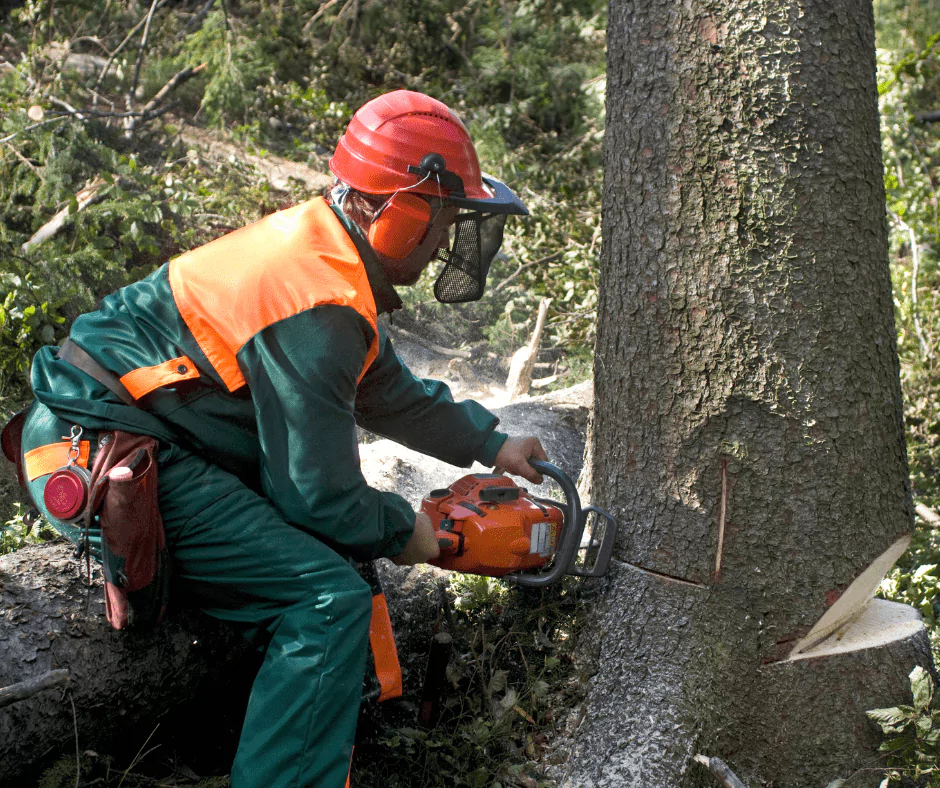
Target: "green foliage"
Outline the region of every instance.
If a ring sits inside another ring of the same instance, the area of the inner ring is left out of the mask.
[[[90,102],[87,84],[70,72],[57,75],[40,91],[35,75],[43,72],[43,58],[27,54],[40,46],[42,25],[35,24],[21,54],[9,48],[3,55],[20,66],[0,70],[0,224],[0,393],[22,398],[27,392],[26,374],[31,358],[40,346],[61,342],[74,318],[94,308],[102,297],[145,275],[173,255],[251,221],[276,208],[293,195],[271,193],[270,187],[250,166],[237,162],[215,162],[183,147],[172,125],[142,128],[132,146],[123,136],[120,122],[107,117],[79,122],[49,117],[38,126],[26,116],[30,106],[50,107],[45,92],[84,107]],[[33,234],[64,210],[67,215],[62,229],[41,242],[26,246]],[[244,72],[255,61],[235,46],[232,62]],[[216,18],[208,19],[207,40],[219,35],[220,22]],[[222,115],[232,107],[212,103],[210,90],[209,111]],[[32,20],[36,8],[30,5],[21,9],[20,18]],[[89,205],[79,205],[79,195],[94,193]],[[132,71],[134,60],[122,64],[126,74]],[[127,30],[117,27],[114,34],[123,37]],[[298,101],[312,100],[300,90]],[[158,72],[167,59],[153,66]]]
[[[940,139],[936,125],[917,122],[915,114],[940,102],[940,61],[938,53],[940,14],[914,2],[903,14],[879,16],[880,41],[896,48],[881,48],[878,53],[885,180],[890,228],[891,273],[893,278],[911,477],[915,499],[936,510],[940,507],[940,424],[936,407],[940,385],[940,225],[937,166],[940,161]],[[938,660],[940,656],[937,566],[940,562],[940,532],[919,521],[911,547],[883,582],[881,592],[885,597],[913,605],[923,613]],[[918,25],[904,24],[904,15]],[[919,26],[928,22],[935,27]]]
[[[913,572],[900,569],[892,570],[882,585],[882,589],[888,597],[897,601],[902,601],[920,610],[928,627],[934,629],[937,624],[938,613],[936,599],[940,578],[937,573],[937,564],[920,564]]]
[[[435,786],[459,786],[463,788],[509,788],[513,786],[549,787],[542,764],[547,752],[548,731],[564,724],[573,707],[579,703],[582,684],[573,671],[570,651],[582,602],[577,581],[563,583],[561,588],[541,592],[513,588],[491,578],[454,574],[450,580],[441,622],[454,639],[453,655],[447,670],[447,682],[441,697],[441,719],[434,728],[416,728],[413,708],[403,703],[398,717],[388,711],[372,722],[376,732],[357,744],[351,783],[366,788],[397,788]]]
[[[137,758],[127,769],[118,768],[114,759],[108,756],[102,756],[87,749],[81,755],[77,764],[75,754],[64,756],[43,772],[38,783],[38,788],[89,788],[96,786],[103,788],[154,788],[158,786],[188,786],[192,788],[227,788],[231,785],[228,777],[211,777],[203,779],[192,779],[177,775],[155,777],[143,770]],[[80,770],[78,776],[76,772],[77,765]]]
[[[0,555],[11,553],[27,544],[38,543],[55,539],[58,535],[42,518],[37,522],[31,522],[26,518],[27,508],[21,504],[16,504],[14,516],[0,527]]]
[[[914,33],[903,27],[892,35],[905,43],[903,50],[879,50],[879,74],[881,89],[882,138],[885,166],[885,183],[891,231],[891,256],[903,381],[907,408],[908,443],[915,498],[936,509],[940,504],[940,426],[936,410],[936,394],[940,381],[940,267],[940,208],[938,198],[937,166],[940,161],[940,136],[935,125],[916,121],[915,113],[940,101],[940,60],[937,49],[940,33],[928,36],[926,28]]]
[[[487,169],[524,190],[533,217],[510,223],[503,262],[493,273],[493,299],[461,310],[481,340],[486,334],[507,354],[526,341],[540,297],[553,297],[545,345],[583,349],[592,346],[596,283],[594,273],[599,251],[605,4],[597,0],[497,0],[325,4],[311,0],[219,4],[203,17],[171,4],[156,11],[141,62],[138,103],[152,97],[181,67],[205,64],[204,74],[173,91],[178,111],[229,130],[258,154],[268,150],[322,167],[355,106],[382,91],[398,87],[417,88],[450,102],[471,127]],[[0,380],[21,378],[26,360],[39,345],[61,338],[72,319],[109,292],[145,274],[172,255],[209,237],[197,217],[211,215],[219,231],[236,227],[258,216],[251,203],[270,206],[270,196],[257,193],[257,177],[234,162],[226,180],[201,157],[190,167],[174,135],[150,125],[132,143],[123,138],[120,119],[55,119],[49,95],[78,107],[123,108],[138,59],[136,37],[122,50],[105,81],[67,69],[44,54],[51,40],[64,41],[92,28],[109,51],[117,47],[143,11],[136,4],[58,4],[31,2],[16,10],[3,58],[17,67],[0,69],[0,134],[17,134],[0,152],[0,240],[5,244],[0,268],[18,277],[6,261],[58,210],[75,202],[75,195],[95,177],[111,178],[95,205],[70,215],[67,229],[25,254],[27,269],[43,268],[31,291],[18,284],[15,300],[42,313],[25,327],[30,336],[19,352],[0,355]],[[49,123],[33,129],[25,111],[35,103],[47,110]],[[504,288],[495,287],[516,272]]]
[[[61,328],[66,319],[58,312],[65,301],[61,299],[52,303],[44,299],[46,288],[37,282],[34,272],[25,270],[12,252],[7,251],[7,271],[0,271],[0,342],[0,393],[24,394],[26,376],[32,357],[41,345],[54,343],[61,334]]]
[[[219,125],[247,123],[257,87],[273,76],[275,69],[273,64],[266,59],[259,40],[249,28],[232,27],[225,11],[210,12],[200,28],[187,37],[174,61],[178,68],[207,64],[208,79],[205,85],[200,106],[211,123]]]
[[[930,674],[918,666],[913,669],[910,676],[913,704],[868,711],[867,715],[880,726],[883,733],[888,737],[878,750],[887,755],[887,763],[890,769],[883,785],[901,784],[903,776],[919,780],[918,785],[934,788],[940,787],[940,711],[934,703],[934,684]]]

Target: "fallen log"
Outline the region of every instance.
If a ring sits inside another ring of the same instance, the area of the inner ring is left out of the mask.
[[[233,631],[206,617],[193,613],[179,612],[152,632],[113,632],[106,623],[100,579],[94,577],[92,587],[86,586],[68,543],[60,542],[28,546],[10,555],[0,556],[0,687],[25,683],[54,671],[66,670],[70,673],[69,690],[77,711],[74,722],[69,699],[60,691],[40,692],[0,709],[0,785],[23,786],[26,779],[49,755],[74,747],[74,730],[77,725],[81,748],[103,748],[131,729],[152,730],[155,723],[183,701],[214,686],[223,686],[248,652]]]
[[[244,148],[220,138],[210,131],[193,126],[185,125],[183,120],[171,116],[170,121],[180,127],[180,138],[184,144],[200,151],[200,158],[216,162],[220,167],[230,166],[228,162],[236,160],[256,169],[265,177],[272,187],[280,191],[290,191],[290,180],[297,180],[312,195],[320,192],[332,184],[332,176],[299,162],[295,162],[269,154],[263,156],[249,153]]]

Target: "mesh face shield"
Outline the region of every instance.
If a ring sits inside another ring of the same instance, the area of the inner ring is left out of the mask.
[[[451,247],[439,249],[436,256],[444,265],[434,284],[435,299],[442,303],[461,303],[479,300],[484,292],[487,275],[491,264],[501,246],[507,214],[471,212],[458,215],[451,231]]]

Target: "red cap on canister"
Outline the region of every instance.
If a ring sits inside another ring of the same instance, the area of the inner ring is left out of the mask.
[[[76,473],[68,469],[62,469],[53,473],[46,484],[43,495],[46,506],[50,515],[60,520],[71,520],[81,513],[85,506],[88,492],[86,482]]]

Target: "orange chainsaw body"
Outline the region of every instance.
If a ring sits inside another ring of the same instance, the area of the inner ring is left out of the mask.
[[[433,490],[422,502],[421,508],[432,520],[441,550],[440,559],[429,562],[444,569],[499,578],[511,573],[542,568],[552,560],[564,523],[563,513],[558,507],[532,498],[524,489],[517,486],[507,476],[488,474],[471,474],[463,477],[446,489]]]

